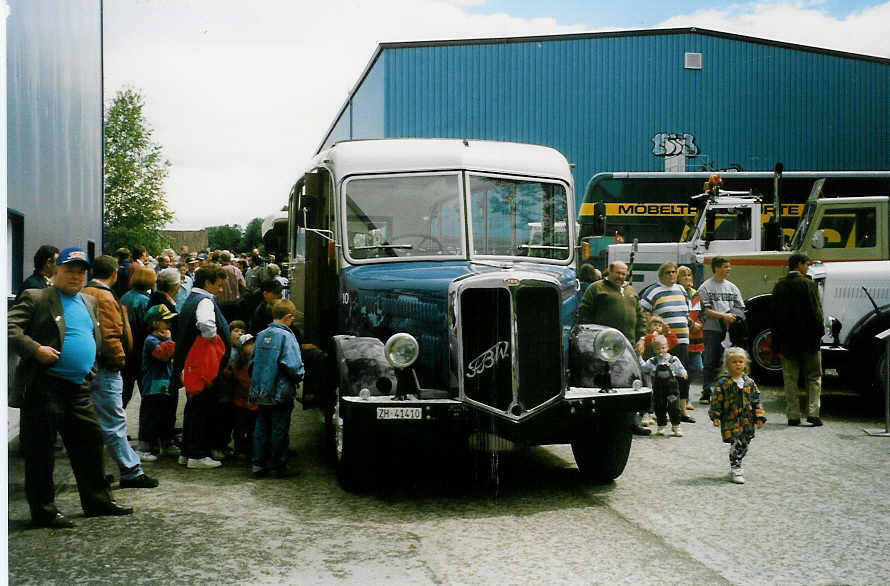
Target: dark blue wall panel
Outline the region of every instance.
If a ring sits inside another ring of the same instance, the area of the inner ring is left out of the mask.
[[[686,161],[688,171],[737,165],[745,170],[770,170],[778,160],[789,170],[890,169],[890,62],[727,35],[688,30],[479,42],[383,45],[381,55],[360,86],[380,84],[379,70],[383,64],[383,137],[458,137],[538,143],[558,148],[575,165],[575,178],[580,190],[595,172],[621,170],[664,171],[664,159],[653,154],[653,137],[659,133],[692,134],[700,152]],[[369,124],[360,123],[357,107],[352,110],[352,128],[374,128],[381,111],[376,99],[360,115],[374,120]],[[684,52],[702,53],[702,70],[684,70]]]

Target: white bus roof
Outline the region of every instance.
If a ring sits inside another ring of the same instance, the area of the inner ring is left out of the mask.
[[[573,179],[568,162],[563,155],[554,149],[544,146],[492,141],[452,139],[371,139],[340,142],[315,156],[308,171],[320,165],[331,167],[339,179],[356,174],[456,170],[461,169],[526,176],[559,179],[573,187]]]
[[[265,236],[267,232],[273,229],[276,223],[281,223],[286,224],[288,221],[288,213],[285,211],[280,211],[265,217],[262,222],[261,227],[261,236]]]

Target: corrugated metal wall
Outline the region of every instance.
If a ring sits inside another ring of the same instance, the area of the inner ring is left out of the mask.
[[[556,147],[575,165],[575,182],[581,189],[595,172],[611,170],[664,170],[664,160],[653,154],[653,137],[661,132],[693,135],[701,154],[686,161],[689,171],[706,164],[718,169],[735,164],[746,170],[769,170],[779,160],[790,170],[831,169],[890,169],[890,65],[886,62],[809,51],[698,32],[684,32],[565,38],[504,43],[385,46],[372,71],[385,67],[384,135],[388,137],[460,137],[527,142]],[[684,70],[684,52],[702,53],[702,70]],[[378,104],[363,110],[363,116],[379,116]],[[357,107],[352,110],[352,127],[359,127]],[[341,124],[351,112],[346,108]]]
[[[98,254],[101,249],[103,181],[102,154],[102,0],[10,0],[7,43],[8,171],[8,215],[13,214],[21,221],[23,233],[22,263],[25,277],[33,270],[33,255],[39,246],[49,243],[61,249],[75,245],[87,249],[92,242]],[[11,286],[17,291],[19,281]]]

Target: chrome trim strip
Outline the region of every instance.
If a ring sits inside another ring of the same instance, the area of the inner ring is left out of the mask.
[[[644,395],[651,392],[651,389],[647,387],[641,387],[640,389],[630,388],[624,388],[610,389],[609,392],[602,392],[601,388],[578,387],[570,387],[565,394],[565,400],[571,400],[586,399],[590,398],[595,399],[606,399],[617,396],[631,396]]]

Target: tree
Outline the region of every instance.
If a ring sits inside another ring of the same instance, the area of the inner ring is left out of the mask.
[[[242,238],[242,228],[238,225],[222,225],[205,228],[208,238],[208,245],[210,250],[228,250],[233,253],[238,251],[239,244]]]
[[[240,251],[251,251],[255,248],[259,249],[262,254],[264,252],[264,248],[261,231],[263,219],[261,218],[254,218],[249,222],[244,231],[244,235],[240,243],[239,248]]]
[[[171,163],[163,157],[161,146],[152,140],[153,131],[149,126],[143,114],[144,98],[136,89],[126,89],[118,92],[104,113],[105,188],[103,249],[108,253],[120,247],[130,247],[141,243],[154,255],[169,244],[159,230],[173,219],[173,213],[168,210],[164,185]]]

